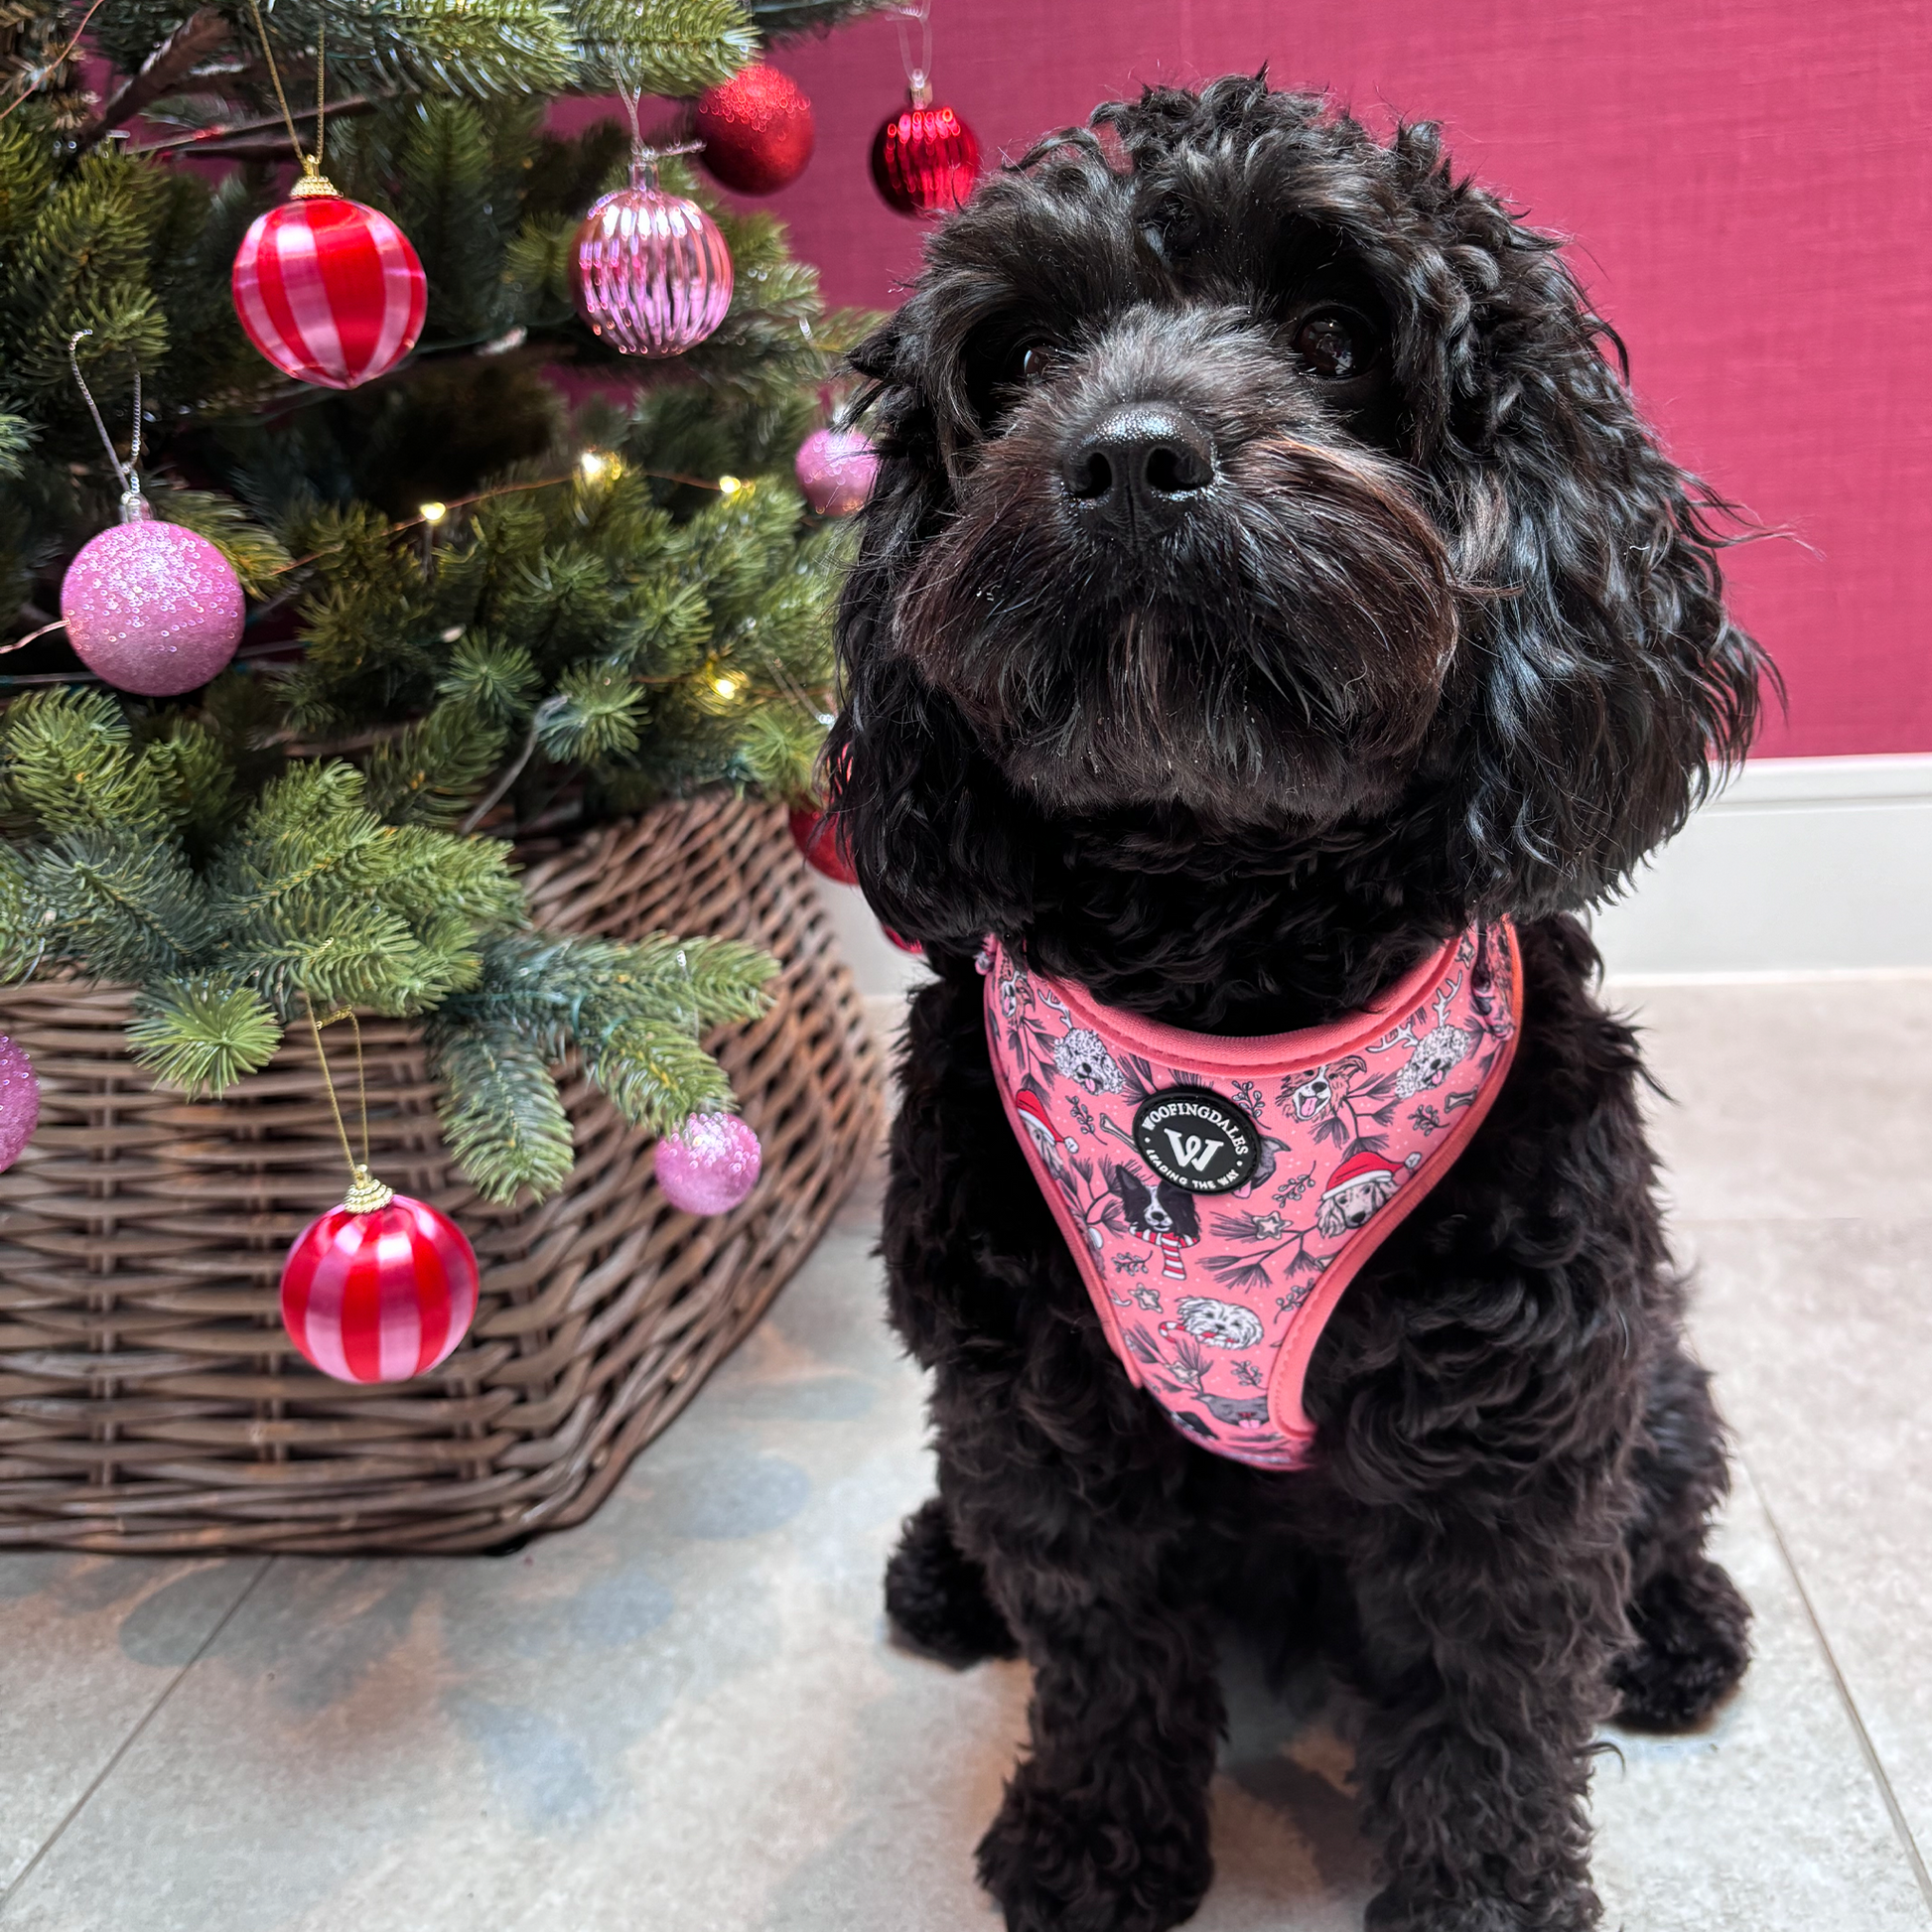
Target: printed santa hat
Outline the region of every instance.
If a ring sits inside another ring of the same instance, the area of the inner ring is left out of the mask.
[[[1391,1161],[1379,1154],[1364,1149],[1346,1160],[1333,1172],[1321,1197],[1326,1198],[1366,1179],[1385,1177],[1393,1181],[1404,1173],[1406,1166]]]
[[[1022,1088],[1015,1099],[1015,1110],[1025,1120],[1036,1123],[1052,1141],[1060,1139],[1053,1127],[1042,1102],[1031,1088]],[[1073,1144],[1069,1140],[1066,1144],[1070,1150]]]

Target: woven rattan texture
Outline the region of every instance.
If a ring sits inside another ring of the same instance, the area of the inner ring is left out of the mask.
[[[457,1178],[443,1151],[415,1028],[363,1019],[375,1173],[455,1215],[478,1249],[483,1294],[472,1334],[440,1369],[407,1384],[359,1387],[324,1379],[298,1356],[278,1321],[278,1281],[287,1246],[309,1219],[341,1198],[345,1173],[310,1043],[294,1035],[272,1063],[217,1104],[156,1092],[123,1050],[131,994],[118,986],[50,983],[0,991],[0,1027],[31,1053],[44,1088],[40,1130],[0,1186],[0,1545],[113,1550],[458,1551],[485,1549],[584,1519],[746,1331],[814,1242],[860,1168],[878,1127],[880,1060],[810,879],[774,809],[710,796],[663,806],[532,862],[524,878],[539,924],[623,938],[658,929],[751,937],[776,952],[784,967],[770,1014],[712,1041],[763,1146],[763,1173],[749,1201],[707,1220],[675,1212],[655,1188],[649,1135],[631,1129],[580,1078],[565,1081],[578,1161],[564,1191],[534,1208],[489,1208]],[[341,1027],[330,1034],[332,1069],[349,1071],[349,1044]]]

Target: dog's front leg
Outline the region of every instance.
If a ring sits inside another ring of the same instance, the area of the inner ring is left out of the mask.
[[[980,1879],[1004,1907],[1010,1932],[1162,1932],[1191,1916],[1211,1880],[1207,1795],[1223,1715],[1212,1642],[1200,1612],[1166,1601],[1140,1532],[1112,1539],[1090,1516],[1077,1526],[1078,1554],[1049,1552],[1009,1529],[992,1548],[979,1544],[992,1588],[1034,1667],[1030,1755],[1010,1780],[1000,1814],[979,1847]],[[1084,1514],[1087,1505],[1068,1494],[1063,1507]],[[1047,1500],[1036,1492],[1033,1515]]]
[[[1368,1827],[1385,1884],[1366,1914],[1372,1932],[1584,1932],[1598,1924],[1601,1909],[1588,1877],[1587,1776],[1593,1727],[1609,1713],[1604,1669],[1623,1636],[1622,1604],[1627,1571],[1600,1502],[1555,1523],[1536,1505],[1483,1509],[1476,1494],[1442,1500],[1425,1525],[1412,1515],[1366,1525],[1352,1557],[1364,1644],[1359,1678],[1370,1703],[1356,1756]],[[1586,1496],[1601,1486],[1584,1469],[1550,1470],[1541,1496]]]
[[[897,1556],[890,1601],[914,1610],[910,1634],[956,1655],[1005,1646],[1002,1619],[1034,1665],[1033,1746],[980,1850],[980,1873],[1016,1932],[1161,1932],[1191,1915],[1210,1879],[1206,1797],[1222,1717],[1213,1650],[1201,1613],[1186,1603],[1191,1514],[1182,1492],[1188,1449],[1113,1359],[1066,1246],[1000,1108],[986,1042],[981,983],[970,961],[935,950],[941,977],[922,990],[909,1015],[883,1233],[893,1323],[931,1373],[942,1506],[920,1513]]]

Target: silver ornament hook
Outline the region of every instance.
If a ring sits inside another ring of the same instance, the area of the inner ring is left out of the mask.
[[[77,342],[92,336],[91,328],[73,332],[69,341],[69,355],[73,376],[86,404],[122,490],[120,507],[123,522],[147,520],[153,515],[142,494],[138,472],[142,431],[142,382],[139,360],[135,358],[133,394],[133,424],[129,459],[125,465],[119,459],[98,408],[77,362]]]

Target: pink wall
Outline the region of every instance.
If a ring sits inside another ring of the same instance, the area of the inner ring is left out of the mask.
[[[1430,114],[1446,123],[1460,163],[1505,192],[1538,223],[1580,237],[1574,258],[1598,305],[1630,342],[1635,383],[1678,456],[1800,543],[1764,543],[1733,558],[1737,607],[1782,662],[1791,688],[1790,726],[1772,726],[1761,749],[1781,755],[1932,750],[1932,680],[1923,672],[1932,571],[1932,2],[1912,0],[934,0],[935,83],[997,155],[1148,79],[1196,79],[1267,61],[1279,84],[1330,84],[1374,120]],[[772,201],[836,301],[885,305],[916,264],[917,225],[885,209],[866,173],[871,133],[903,92],[893,23],[877,19],[779,57],[815,101],[820,145],[802,181]]]

